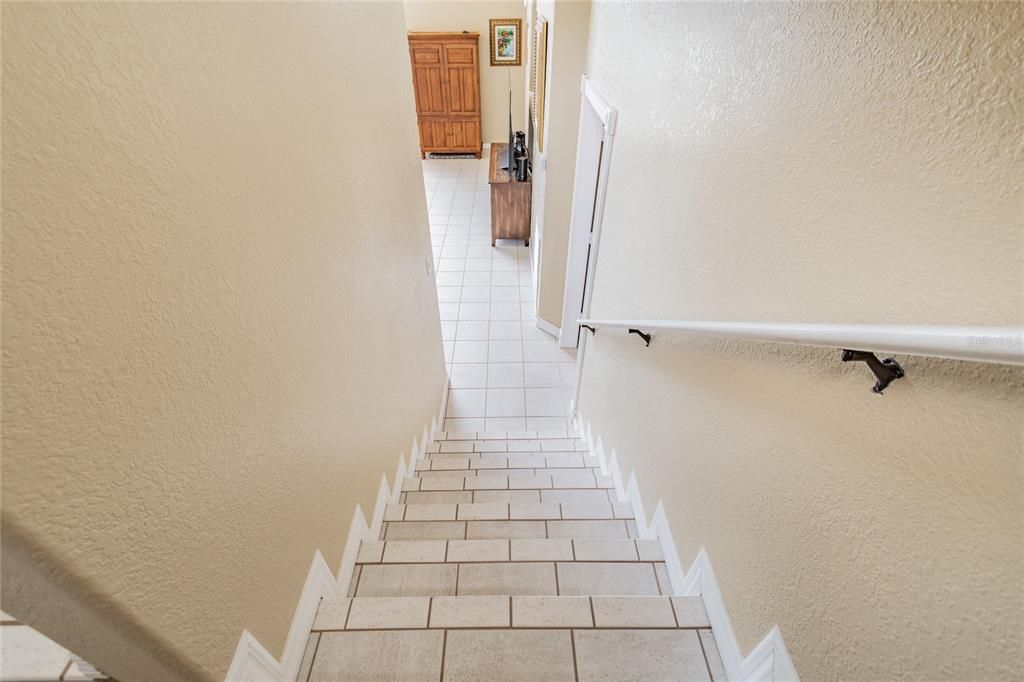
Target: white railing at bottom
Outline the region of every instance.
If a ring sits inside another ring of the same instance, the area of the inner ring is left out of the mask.
[[[702,321],[599,319],[577,319],[577,323],[595,333],[602,329],[622,329],[638,334],[639,340],[649,343],[652,332],[683,332],[776,343],[793,344],[833,348],[844,351],[842,361],[864,361],[878,379],[873,390],[879,394],[894,380],[904,376],[903,368],[892,359],[879,360],[873,352],[879,352],[934,357],[977,362],[1024,365],[1024,327],[946,326],[734,322]],[[573,409],[578,403],[586,341],[582,338],[579,350],[577,379]]]

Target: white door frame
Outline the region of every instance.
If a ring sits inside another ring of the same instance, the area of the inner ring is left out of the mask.
[[[583,121],[588,112],[596,115],[603,125],[602,146],[593,203],[586,201],[585,210],[593,216],[591,223],[576,220],[579,187],[575,187],[570,218],[570,231],[561,327],[559,341],[560,348],[577,348],[580,330],[576,320],[580,319],[581,309],[584,317],[588,314],[592,293],[597,252],[599,241],[617,114],[600,93],[590,78],[584,73],[581,79],[581,103],[575,177],[580,175],[582,150],[585,143]]]

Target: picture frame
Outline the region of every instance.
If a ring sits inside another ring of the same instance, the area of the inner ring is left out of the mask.
[[[522,62],[521,55],[521,49],[522,41],[521,37],[522,19],[490,19],[490,66],[520,66]]]

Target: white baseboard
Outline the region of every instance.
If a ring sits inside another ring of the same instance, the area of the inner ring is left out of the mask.
[[[610,456],[606,454],[601,436],[594,437],[590,423],[578,415],[576,426],[592,453],[598,457],[602,473],[611,476],[617,500],[632,503],[638,533],[641,538],[660,540],[673,593],[682,596],[701,596],[729,679],[738,682],[799,682],[799,678],[787,650],[779,628],[775,626],[768,634],[747,656],[743,657],[706,549],[702,548],[688,570],[684,570],[675,544],[662,501],[658,501],[653,515],[647,520],[635,473],[631,471],[624,485],[617,454],[613,449]]]
[[[355,507],[337,574],[333,574],[319,550],[315,552],[287,637],[280,662],[248,631],[243,631],[227,674],[225,678],[226,682],[295,682],[309,634],[321,599],[343,597],[348,593],[352,574],[361,541],[376,541],[381,530],[386,504],[398,502],[405,476],[414,470],[416,462],[422,457],[428,445],[440,430],[446,409],[449,381],[446,373],[439,414],[432,417],[430,429],[424,428],[419,439],[413,439],[408,460],[403,452],[399,457],[393,484],[389,486],[386,475],[382,475],[372,517],[368,523],[360,504]]]
[[[560,328],[543,319],[538,316],[536,319],[536,324],[537,328],[544,332],[553,336],[557,341],[560,337],[561,332]]]

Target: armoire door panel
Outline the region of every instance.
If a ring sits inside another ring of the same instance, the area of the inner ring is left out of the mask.
[[[478,119],[449,119],[448,124],[449,140],[452,147],[464,150],[475,150],[479,149],[481,145],[480,138],[480,128]]]
[[[461,65],[476,66],[476,47],[469,45],[444,45],[444,54],[445,62],[449,65]]]
[[[449,147],[449,131],[446,119],[430,118],[428,119],[420,119],[419,122],[421,145],[424,149],[431,149],[440,150]]]
[[[414,70],[417,113],[421,115],[436,114],[445,114],[447,108],[445,103],[442,68],[436,67],[432,68],[418,67]]]
[[[443,63],[443,51],[441,43],[426,43],[409,47],[413,68],[417,113],[421,115],[430,114],[442,114],[446,113],[446,107],[443,89],[445,74]]]
[[[421,44],[411,48],[413,64],[418,65],[427,65],[432,64],[441,65],[442,61],[442,49],[440,43],[436,44]]]
[[[444,45],[443,52],[446,74],[449,85],[450,99],[449,104],[451,113],[466,114],[479,112],[477,45]]]
[[[455,68],[448,66],[447,73],[450,93],[449,112],[455,114],[468,114],[479,113],[479,97],[477,89],[477,78],[475,69]]]

